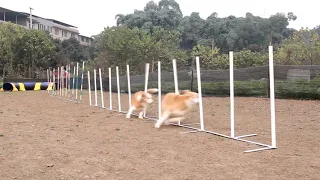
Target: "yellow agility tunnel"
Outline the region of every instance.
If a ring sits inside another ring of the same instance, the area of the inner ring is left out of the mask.
[[[53,88],[53,84],[55,83],[45,82],[23,82],[19,83],[13,82],[8,82],[3,84],[1,91],[20,91],[33,90],[37,91],[38,90],[52,90]]]

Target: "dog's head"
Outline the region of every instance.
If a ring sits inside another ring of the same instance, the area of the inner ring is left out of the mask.
[[[146,103],[150,104],[153,102],[152,95],[150,93],[146,93],[144,92],[138,96],[138,101],[143,102],[141,103]]]
[[[199,103],[199,97],[198,93],[190,91],[191,90],[183,90],[183,96],[187,97],[187,99],[190,103],[194,104]]]

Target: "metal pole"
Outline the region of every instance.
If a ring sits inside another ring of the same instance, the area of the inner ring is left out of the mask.
[[[29,7],[30,11],[30,27],[28,28],[33,29],[32,22],[32,10],[35,10],[33,8]]]
[[[96,74],[96,69],[94,69],[94,81],[95,95],[95,106],[98,106],[98,102],[96,101],[98,101],[97,96],[97,89],[96,76],[97,72]]]
[[[128,87],[128,91],[129,105],[129,109],[131,105],[131,90],[130,75],[130,68],[128,64],[127,66],[127,75]]]
[[[202,95],[201,79],[200,66],[199,57],[196,57],[196,61],[197,75],[198,91],[199,105],[200,121],[200,127],[201,125],[200,130],[203,131],[204,131],[204,121],[203,112]]]
[[[90,79],[90,71],[87,72],[88,81],[88,85],[89,97],[89,103],[91,107],[92,104],[91,92]]]
[[[161,110],[162,112],[161,108],[162,110],[161,97],[161,63],[162,62],[158,61],[158,120],[162,119],[161,118]]]
[[[235,135],[234,130],[234,78],[233,61],[233,51],[230,51],[229,54],[229,68],[230,84],[230,113],[231,129],[231,137],[234,138],[234,133]]]
[[[269,46],[269,68],[270,86],[270,101],[271,125],[271,129],[272,143],[272,147],[276,148],[276,135],[275,112],[275,100],[274,83],[274,72],[273,55],[273,46]]]
[[[149,65],[150,67],[149,63],[146,63],[145,72],[146,73],[145,76],[145,89],[144,90],[146,94],[148,87],[149,70]],[[145,117],[146,113],[146,109],[144,109],[143,112],[143,117]]]
[[[116,73],[117,83],[117,87],[118,101],[118,111],[121,112],[121,103],[120,94],[120,90],[119,75],[119,69],[117,65],[116,68]]]
[[[111,76],[111,68],[108,68],[109,76],[109,107],[111,111],[113,109],[112,104],[112,86],[111,79],[112,81]]]
[[[101,107],[104,108],[105,108],[104,103],[103,89],[102,78],[101,68],[99,68],[99,72],[100,86],[101,100]]]

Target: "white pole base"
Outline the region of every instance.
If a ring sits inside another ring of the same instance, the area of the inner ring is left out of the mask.
[[[251,150],[247,150],[243,152],[255,152],[259,151],[272,149],[276,149],[276,147],[273,147],[269,145],[252,141],[243,139],[240,138],[245,137],[257,136],[256,135],[256,134],[243,135],[241,136],[233,137],[219,133],[211,131],[203,130],[196,128],[185,125],[174,124],[170,124],[172,125],[186,128],[194,130],[192,131],[178,133],[181,134],[189,133],[202,132],[208,133],[214,135],[215,135],[226,138],[239,141],[245,142],[253,144],[260,146],[265,146],[262,148],[255,149]]]
[[[261,148],[250,150],[243,151],[246,153],[254,152],[266,150],[277,149],[277,147],[274,147],[271,146],[267,147]]]

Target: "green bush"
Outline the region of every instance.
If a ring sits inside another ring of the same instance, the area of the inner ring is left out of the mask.
[[[316,77],[309,82],[305,80],[297,80],[293,82],[276,82],[275,93],[277,97],[284,98],[305,99],[320,99],[320,77]]]
[[[235,96],[265,96],[266,94],[266,90],[267,86],[266,81],[260,81],[254,80],[256,81],[235,81],[234,84],[234,92]],[[230,83],[228,82],[203,82],[202,85],[202,93],[205,95],[226,96],[229,96],[230,92]],[[194,88],[197,92],[197,86],[193,86],[196,88]]]

